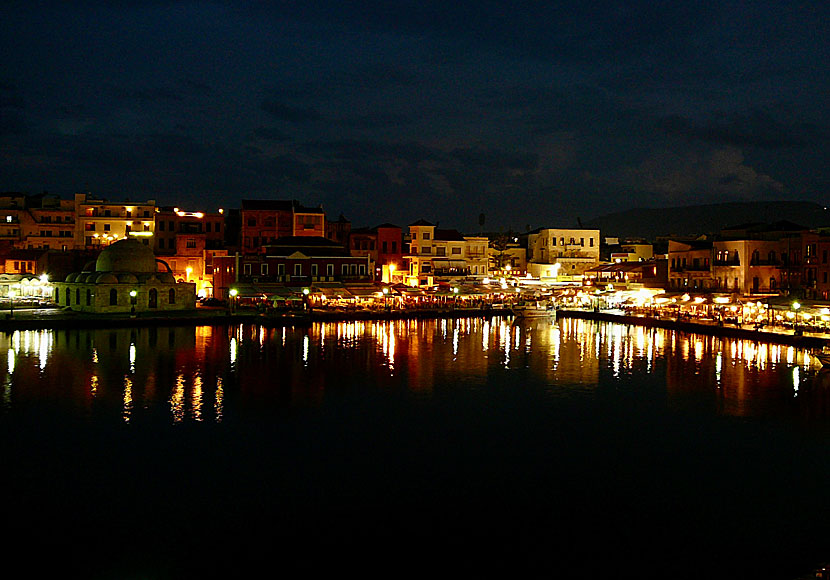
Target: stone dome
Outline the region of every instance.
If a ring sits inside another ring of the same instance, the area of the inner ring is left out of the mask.
[[[118,280],[114,274],[108,273],[101,273],[95,278],[94,283],[99,284],[113,284],[118,283]],[[92,282],[88,276],[87,283]]]
[[[119,272],[152,273],[157,271],[155,256],[151,248],[137,240],[128,238],[114,243],[102,250],[96,262],[95,268],[96,272]]]
[[[138,283],[138,278],[134,274],[130,273],[123,273],[118,275],[118,282],[124,284],[134,284]]]

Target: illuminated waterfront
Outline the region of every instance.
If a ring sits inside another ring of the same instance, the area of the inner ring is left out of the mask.
[[[791,347],[575,319],[523,322],[477,319],[318,323],[303,329],[268,329],[254,325],[67,331],[19,331],[1,336],[3,464],[9,469],[3,487],[20,544],[35,540],[81,562],[85,542],[103,544],[111,570],[175,575],[181,568],[205,563],[205,544],[222,547],[209,559],[213,565],[240,565],[271,556],[290,566],[320,560],[335,552],[350,562],[368,558],[368,565],[428,566],[445,557],[456,571],[501,565],[594,576],[597,566],[636,566],[642,575],[671,565],[672,575],[751,571],[758,577],[791,578],[827,556],[828,536],[824,489],[830,480],[827,458],[830,447],[830,382],[808,352]],[[141,544],[140,556],[124,547]]]

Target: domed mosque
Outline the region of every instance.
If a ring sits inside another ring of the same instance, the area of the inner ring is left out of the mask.
[[[102,250],[96,261],[86,265],[82,271],[69,274],[63,282],[55,282],[55,302],[74,311],[98,313],[113,313],[178,311],[195,309],[196,295],[196,284],[186,282],[177,282],[169,266],[163,261],[156,258],[151,248],[138,240],[127,238],[112,244]]]

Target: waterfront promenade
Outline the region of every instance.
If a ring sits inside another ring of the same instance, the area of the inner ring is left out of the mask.
[[[337,322],[363,320],[386,320],[514,316],[510,308],[439,308],[417,309],[336,310],[316,309],[309,311],[298,310],[263,313],[248,309],[231,312],[225,308],[200,308],[188,313],[176,312],[166,313],[114,314],[100,315],[69,312],[54,308],[33,308],[29,309],[15,309],[13,313],[0,314],[0,333],[18,330],[160,326],[192,326],[248,323],[274,327],[289,326],[306,326],[314,322]],[[634,315],[618,310],[560,309],[556,315],[561,318],[576,318],[675,330],[685,332],[797,346],[805,348],[820,348],[830,345],[830,333],[805,331],[800,333],[782,326],[766,326],[759,329],[727,323],[719,324],[714,321],[679,319],[674,317]]]

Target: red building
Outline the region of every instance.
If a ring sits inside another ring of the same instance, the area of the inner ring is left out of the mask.
[[[231,287],[252,289],[257,293],[266,295],[270,292],[277,292],[280,288],[291,287],[298,288],[309,287],[316,283],[339,283],[371,280],[370,262],[368,257],[351,256],[342,245],[318,236],[291,236],[282,238],[263,248],[264,252],[214,258],[214,292],[216,297],[225,300]]]
[[[311,208],[300,205],[297,200],[242,200],[241,215],[240,244],[243,253],[264,252],[265,245],[272,244],[278,239],[291,236],[318,237],[326,237],[326,224],[325,215],[321,207]]]

